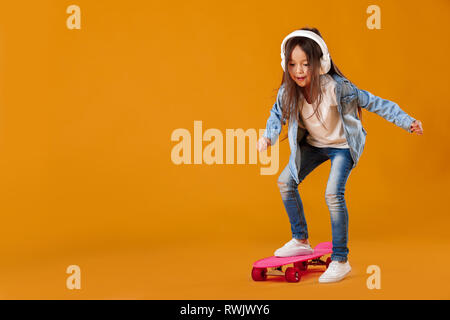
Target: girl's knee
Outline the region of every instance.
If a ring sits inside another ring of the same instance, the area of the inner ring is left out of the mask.
[[[289,190],[289,183],[284,181],[279,180],[278,179],[277,184],[281,193],[286,192],[290,191]]]
[[[345,201],[344,193],[342,192],[328,192],[326,193],[325,194],[325,200],[328,205],[336,205],[341,203]]]
[[[281,193],[284,194],[296,189],[296,185],[294,181],[290,179],[287,181],[278,179],[277,184]]]

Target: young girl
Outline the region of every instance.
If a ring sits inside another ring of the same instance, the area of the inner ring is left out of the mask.
[[[258,142],[257,148],[260,152],[275,143],[281,131],[282,124],[289,123],[288,135],[291,152],[289,162],[280,175],[277,181],[285,208],[291,225],[292,239],[283,246],[275,251],[275,256],[284,257],[309,254],[313,252],[308,240],[308,232],[302,203],[297,187],[311,171],[330,158],[331,166],[325,194],[325,199],[331,216],[333,250],[329,267],[319,278],[319,282],[333,282],[342,280],[351,270],[348,260],[348,212],[344,196],[346,182],[352,169],[356,166],[364,148],[366,132],[361,123],[361,107],[373,112],[409,132],[423,133],[421,122],[409,116],[394,102],[380,98],[367,91],[359,89],[342,74],[331,59],[326,45],[317,28],[303,28],[290,33],[283,41],[281,47],[282,67],[284,71],[282,81],[262,138]]]

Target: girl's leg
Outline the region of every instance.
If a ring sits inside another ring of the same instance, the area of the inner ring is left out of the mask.
[[[325,148],[331,160],[331,168],[326,190],[325,195],[326,202],[329,209],[331,219],[333,252],[332,251],[331,259],[343,262],[347,261],[347,257],[349,250],[347,246],[348,238],[348,212],[344,196],[346,183],[351,171],[353,165],[353,161],[349,149],[329,148]]]
[[[288,164],[280,175],[277,182],[279,187],[283,203],[287,212],[291,226],[292,237],[296,239],[308,239],[307,223],[306,223],[303,206],[298,190],[298,185],[289,172]],[[300,184],[304,179],[312,170],[325,161],[330,158],[318,148],[313,147],[306,143],[301,145],[301,163],[298,175]]]

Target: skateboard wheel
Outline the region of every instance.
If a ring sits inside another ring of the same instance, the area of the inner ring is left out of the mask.
[[[267,269],[265,268],[253,268],[252,271],[252,279],[255,281],[265,281],[267,278]]]
[[[326,261],[326,268],[328,268],[330,263],[331,263],[332,259],[331,261],[331,257],[328,257]]]
[[[298,268],[292,267],[288,267],[285,272],[285,277],[287,282],[299,282],[301,277],[300,271]]]

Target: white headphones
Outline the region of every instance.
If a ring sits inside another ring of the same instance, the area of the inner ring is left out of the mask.
[[[281,66],[285,72],[285,45],[288,39],[295,37],[306,37],[311,39],[315,41],[319,45],[321,49],[323,54],[320,60],[321,65],[320,74],[327,74],[331,67],[331,62],[329,53],[326,45],[324,41],[320,36],[315,33],[311,31],[305,30],[296,30],[287,35],[282,42],[281,47]]]

